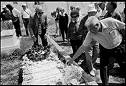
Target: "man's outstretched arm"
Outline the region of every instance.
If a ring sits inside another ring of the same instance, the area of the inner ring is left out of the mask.
[[[85,50],[85,48],[88,46],[85,46],[82,44],[74,55],[72,60],[74,60],[78,58]]]

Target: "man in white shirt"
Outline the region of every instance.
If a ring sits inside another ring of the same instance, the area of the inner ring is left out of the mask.
[[[95,43],[94,39],[93,41],[91,42],[96,44],[92,46],[89,46],[84,54],[86,55],[81,54],[84,56],[82,56],[84,60],[81,64],[80,66],[88,73],[93,76],[95,76],[95,68],[93,66],[96,62],[97,59],[99,55],[99,43]],[[83,41],[85,38],[88,32],[88,30],[86,26],[85,25],[86,20],[90,17],[92,16],[96,16],[97,12],[97,9],[96,9],[94,4],[89,4],[88,9],[88,14],[85,16],[84,16],[80,22],[79,29],[80,34],[81,32],[82,38],[82,44],[83,42]]]
[[[15,8],[10,4],[7,4],[6,6],[10,11],[12,15],[12,21],[16,30],[16,34],[18,38],[19,37],[22,36],[21,31],[21,29],[23,25],[20,11]]]
[[[27,8],[26,4],[23,4],[22,6],[23,10],[22,10],[21,14],[25,28],[26,32],[26,35],[29,36],[28,27],[29,20],[31,16],[31,11]]]
[[[109,77],[108,68],[109,60],[112,56],[116,57],[117,61],[121,60],[122,59],[118,58],[118,54],[119,54],[121,58],[123,56],[122,53],[122,52],[125,53],[125,48],[124,50],[125,46],[124,48],[119,48],[122,46],[120,46],[122,41],[122,37],[118,30],[121,29],[125,29],[125,23],[124,23],[112,18],[107,18],[99,21],[96,16],[93,16],[89,17],[85,24],[89,31],[87,34],[85,39],[83,43],[74,55],[72,59],[70,58],[69,58],[67,63],[70,64],[84,52],[85,52],[85,51],[88,46],[92,46],[91,44],[92,40],[96,40],[100,45],[100,74],[102,82],[104,85],[108,85]],[[117,51],[116,53],[114,52]],[[117,53],[118,52],[120,53]]]

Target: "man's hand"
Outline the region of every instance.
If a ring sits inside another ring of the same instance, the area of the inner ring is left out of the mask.
[[[71,63],[72,65],[74,60],[72,58],[68,58],[70,59],[67,59],[66,63],[67,61],[67,65],[69,65],[70,67]]]

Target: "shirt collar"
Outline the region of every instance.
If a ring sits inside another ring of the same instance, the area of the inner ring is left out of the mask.
[[[100,21],[100,22],[102,26],[102,31],[106,28],[108,27],[104,24],[104,23]]]

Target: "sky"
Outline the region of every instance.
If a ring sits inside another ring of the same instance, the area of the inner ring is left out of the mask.
[[[82,15],[83,14],[86,14],[87,10],[87,6],[91,3],[93,2],[71,2],[57,1],[47,1],[49,2],[44,2],[44,3],[43,7],[46,13],[46,14],[50,16],[51,12],[55,10],[57,7],[61,7],[64,8],[67,13],[69,13],[68,8],[69,10],[68,6],[68,4],[70,8],[71,4],[73,6],[79,6],[81,10]],[[1,5],[2,6],[3,5],[7,5],[5,4],[10,3],[14,5],[14,7],[21,11],[22,9],[21,5],[24,3],[26,3],[31,11],[33,12],[31,13],[34,13],[35,5],[34,7],[34,2],[32,1],[30,2],[26,1],[28,2],[23,2],[21,1],[17,3],[19,4],[13,4],[13,2],[8,2],[10,1],[4,2],[2,0]],[[117,10],[122,11],[125,6],[125,4],[121,4],[124,2],[118,2],[118,6]]]

